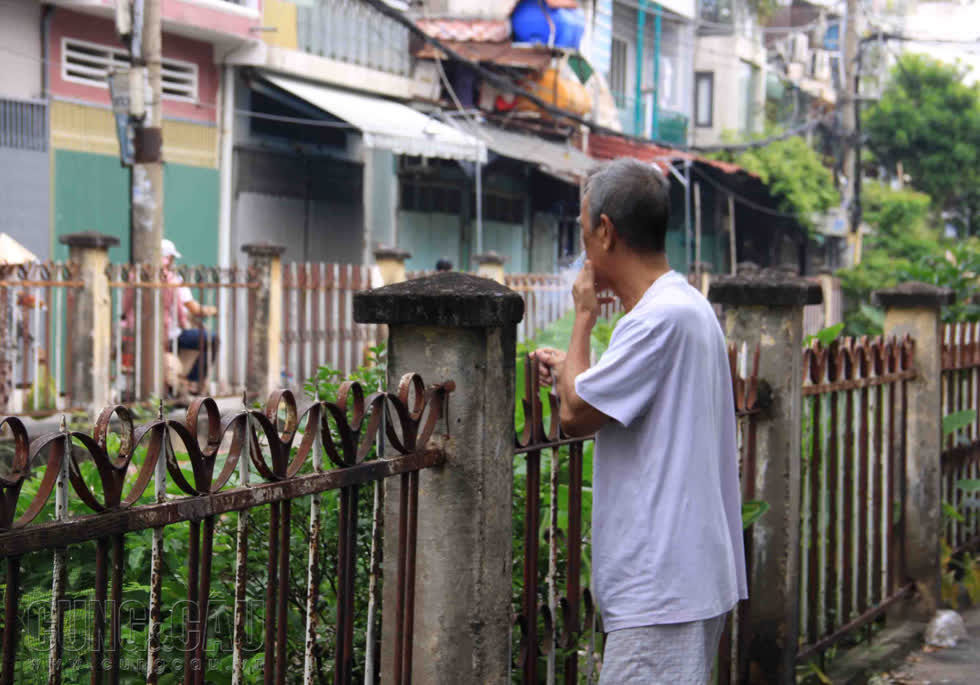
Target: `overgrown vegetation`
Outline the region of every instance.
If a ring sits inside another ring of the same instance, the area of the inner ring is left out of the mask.
[[[865,217],[873,232],[866,237],[863,260],[859,265],[836,272],[849,305],[846,318],[845,333],[850,336],[879,335],[883,327],[883,313],[870,303],[873,291],[908,281],[919,281],[953,289],[956,294],[956,303],[944,310],[944,320],[948,322],[980,320],[980,308],[972,301],[977,289],[977,276],[980,272],[980,239],[957,240],[945,238],[933,227],[932,206],[928,195],[910,189],[894,190],[879,183],[867,183],[865,187]]]
[[[716,157],[737,164],[750,173],[757,175],[779,202],[779,210],[793,215],[800,225],[811,231],[815,228],[816,218],[841,202],[834,186],[833,175],[818,153],[799,135],[738,153],[721,153]],[[779,134],[779,130],[771,129],[764,134],[768,136]]]
[[[962,235],[974,235],[980,230],[980,113],[980,89],[975,85],[966,85],[963,67],[949,65],[924,55],[906,55],[897,63],[879,100],[867,109],[864,125],[870,147],[879,162],[895,173],[901,164],[913,187],[929,195],[938,211],[945,211]]]

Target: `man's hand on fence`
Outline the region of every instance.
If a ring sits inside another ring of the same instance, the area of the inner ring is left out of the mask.
[[[551,386],[557,381],[561,368],[564,364],[566,355],[564,351],[555,348],[547,347],[542,347],[531,353],[532,360],[538,365],[539,382],[542,387]]]

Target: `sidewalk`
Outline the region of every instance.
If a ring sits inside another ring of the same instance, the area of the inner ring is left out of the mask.
[[[920,649],[908,657],[903,664],[892,671],[878,676],[870,682],[882,685],[886,684],[905,685],[930,685],[940,683],[955,685],[974,685],[980,682],[980,608],[975,608],[961,613],[967,625],[969,639],[961,641],[955,648],[943,649]]]

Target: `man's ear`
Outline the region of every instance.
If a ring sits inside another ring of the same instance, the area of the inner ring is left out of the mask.
[[[607,251],[612,251],[617,238],[615,228],[612,222],[606,214],[601,214],[598,229],[599,229],[597,237],[602,248]]]

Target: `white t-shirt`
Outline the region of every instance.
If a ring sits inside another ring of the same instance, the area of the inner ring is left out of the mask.
[[[682,276],[672,271],[659,278],[615,328],[609,346],[597,364],[576,378],[576,391],[583,400],[613,419],[597,433],[593,469],[592,555],[595,591],[606,631],[707,619],[727,612],[747,596],[733,396],[725,339],[711,305]]]
[[[187,302],[193,301],[193,296],[190,288],[186,286],[181,286],[177,288],[176,307],[185,307]],[[173,340],[179,337],[182,331],[179,324],[180,318],[176,311],[171,319],[170,329],[168,332],[168,339]]]

